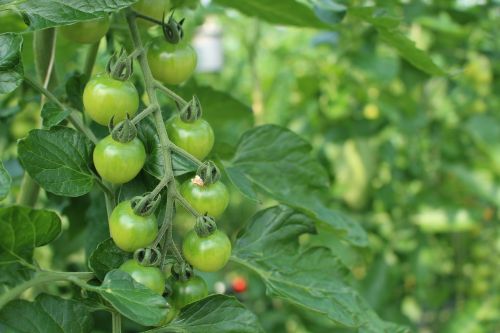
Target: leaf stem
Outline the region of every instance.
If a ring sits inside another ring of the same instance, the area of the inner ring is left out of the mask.
[[[23,80],[36,90],[46,96],[50,101],[54,103],[63,110],[67,109],[67,107],[59,101],[59,99],[52,94],[52,93],[42,86],[37,82],[26,76],[25,76]],[[86,127],[81,119],[76,115],[74,111],[69,114],[68,119],[74,127],[83,133],[89,139],[95,144],[99,141],[98,140],[90,129]]]
[[[16,286],[5,293],[0,297],[0,309],[2,309],[7,303],[16,298],[26,290],[33,287],[44,284],[57,281],[71,281],[75,279],[82,280],[86,280],[90,279],[95,275],[91,272],[45,272],[44,271],[36,273],[35,277]]]
[[[169,97],[176,101],[177,102],[182,106],[184,106],[189,103],[188,102],[168,88],[161,84],[160,82],[156,81],[154,83],[154,87],[164,93]]]
[[[121,327],[121,316],[118,312],[114,311],[112,311],[112,333],[120,333],[122,332]]]

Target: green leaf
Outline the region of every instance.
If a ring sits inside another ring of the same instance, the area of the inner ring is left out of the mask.
[[[334,322],[348,327],[359,328],[359,332],[369,333],[386,333],[403,332],[405,331],[381,320],[354,288],[350,287],[346,282],[348,271],[339,258],[334,255],[330,249],[323,247],[313,247],[306,250],[301,250],[297,238],[302,234],[315,232],[314,220],[285,206],[276,206],[257,213],[243,232],[239,235],[233,250],[232,260],[252,270],[260,276],[266,285],[268,294],[285,300],[294,304],[324,315]]]
[[[93,176],[89,164],[92,159],[93,143],[82,134],[72,129],[64,127],[55,127],[49,130],[32,130],[27,137],[19,141],[18,146],[18,153],[20,161],[24,168],[36,182],[47,191],[60,195],[74,197],[86,194],[91,190],[94,182]]]
[[[355,7],[348,10],[350,15],[373,25],[379,33],[380,39],[395,49],[401,57],[417,68],[426,73],[432,75],[444,75],[445,73],[442,69],[438,67],[426,53],[416,47],[414,42],[409,39],[398,30],[400,19],[392,15],[383,9],[379,9],[374,7]]]
[[[84,110],[83,103],[83,95],[84,89],[88,80],[87,76],[78,72],[73,72],[67,80],[65,85],[66,95],[67,95],[69,104],[74,108],[78,110]]]
[[[319,20],[311,8],[303,3],[292,0],[268,1],[270,0],[240,0],[236,1],[232,0],[214,0],[214,3],[231,8],[235,9],[246,15],[259,18],[274,24],[327,29],[331,27],[330,25]]]
[[[10,206],[12,207],[0,208],[0,238],[0,264],[7,264],[19,261],[24,261],[31,262],[34,248],[49,243],[57,237],[61,231],[61,222],[59,216],[54,212],[46,210],[38,210],[20,206]]]
[[[151,326],[158,324],[166,316],[168,309],[168,305],[165,299],[148,288],[134,280],[128,273],[117,270],[112,270],[106,276],[101,286],[93,289],[109,302],[122,314],[128,318],[142,325]]]
[[[50,128],[57,125],[67,117],[72,112],[68,109],[61,110],[56,104],[49,102],[44,105],[41,111],[41,115],[43,120],[43,127]]]
[[[222,91],[216,90],[208,86],[197,85],[194,81],[178,90],[179,94],[187,98],[196,95],[199,99],[203,108],[203,118],[208,121],[214,130],[215,140],[213,151],[222,156],[229,156],[233,154],[237,143],[242,133],[253,127],[254,119],[251,108],[229,94]]]
[[[293,189],[293,184],[298,183],[313,187],[326,187],[330,183],[326,172],[317,160],[313,159],[310,154],[311,148],[310,144],[293,132],[285,128],[274,125],[263,125],[252,129],[244,133],[240,140],[235,154],[231,162],[231,166],[240,170],[252,181],[272,193],[290,193]]]
[[[11,183],[12,179],[7,171],[4,167],[2,161],[0,161],[0,201],[6,198],[10,190]]]
[[[21,55],[21,51],[23,43],[23,38],[19,35],[11,33],[0,34],[0,94],[9,93],[17,88],[23,81],[23,69]]]
[[[20,2],[16,5],[17,9],[24,13],[26,18],[30,21],[30,30],[38,30],[56,26],[65,25],[81,21],[96,19],[129,6],[138,1],[136,0],[43,0],[25,0]]]
[[[256,316],[235,298],[222,295],[213,295],[184,307],[177,318],[167,326],[147,331],[148,333],[173,332],[208,333],[227,333],[231,332],[238,333],[257,333],[264,332]]]
[[[138,130],[138,137],[144,144],[147,156],[146,162],[143,169],[148,173],[158,179],[162,179],[164,171],[164,158],[161,150],[161,146],[154,122],[149,118],[143,119],[137,128]],[[172,155],[174,175],[177,176],[197,170],[197,165],[190,160],[174,152]]]
[[[119,268],[121,264],[131,257],[130,255],[117,247],[111,238],[109,238],[104,241],[100,243],[97,247],[92,253],[89,259],[89,268],[95,273],[98,278],[102,281],[107,273],[112,270]]]
[[[0,313],[0,331],[4,332],[29,333],[86,333],[91,331],[93,323],[91,316],[86,306],[76,301],[63,299],[58,297],[45,294],[41,294],[36,298],[35,302],[30,302],[23,300],[15,300],[7,304]]]
[[[250,130],[243,134],[233,158],[226,166],[227,174],[231,181],[243,194],[251,199],[256,200],[254,189],[262,192],[283,203],[293,206],[313,218],[326,224],[345,237],[348,241],[357,246],[367,246],[367,236],[363,229],[355,222],[340,214],[329,209],[323,201],[322,194],[313,188],[325,188],[329,183],[328,176],[319,162],[312,158],[310,153],[311,147],[306,141],[288,129],[273,125],[264,125]]]
[[[329,0],[313,0],[313,8],[314,12],[319,19],[324,22],[328,24],[336,24],[342,21],[346,14],[347,9],[344,5],[336,3],[335,1]]]

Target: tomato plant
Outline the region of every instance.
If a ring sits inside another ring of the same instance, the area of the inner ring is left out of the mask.
[[[163,274],[161,270],[156,267],[150,267],[144,266],[134,259],[130,259],[122,264],[119,269],[127,273],[136,281],[142,284],[150,289],[156,293],[162,295],[165,289],[165,279]]]
[[[143,144],[139,139],[135,138],[128,142],[119,142],[109,135],[97,143],[93,153],[93,158],[94,164],[99,175],[106,181],[116,184],[123,184],[135,178],[144,165],[146,158],[146,152]]]
[[[0,332],[99,332],[308,333],[315,332],[406,333],[410,332],[477,333],[497,332],[500,325],[499,298],[493,291],[500,289],[498,245],[500,241],[498,188],[500,125],[498,85],[500,52],[497,40],[498,10],[493,1],[361,1],[161,0],[65,1],[27,0],[0,2]]]
[[[155,40],[152,43],[148,51],[148,62],[154,77],[158,80],[166,84],[175,85],[182,83],[189,79],[195,70],[197,62],[197,58],[195,50],[188,44],[178,44],[176,45],[168,44],[161,40]]]
[[[231,243],[227,235],[217,229],[216,231],[209,235],[204,237],[199,236],[196,232],[192,231],[185,236],[182,246],[183,253],[189,263],[195,268],[201,271],[208,272],[213,272],[222,269],[228,261],[231,253]]]
[[[171,303],[175,308],[180,309],[189,304],[197,301],[204,298],[208,295],[208,289],[205,281],[201,277],[197,276],[193,276],[186,280],[186,281],[171,279],[170,283],[172,290],[170,297]]]
[[[179,116],[175,116],[166,121],[166,128],[172,142],[197,158],[202,160],[211,152],[214,142],[214,134],[212,128],[208,122],[201,118],[191,122],[183,121]]]
[[[83,102],[85,111],[91,119],[102,125],[107,126],[112,118],[115,123],[123,121],[127,116],[132,117],[136,114],[139,104],[139,97],[135,86],[129,81],[123,81],[115,79],[105,74],[101,74],[94,77],[89,81],[85,87],[83,95]]]
[[[157,235],[158,231],[157,221],[153,215],[145,216],[141,216],[134,212],[130,201],[123,201],[114,208],[109,218],[109,228],[111,237],[117,246],[121,249],[128,252],[133,252],[138,249],[145,247],[151,244]]]

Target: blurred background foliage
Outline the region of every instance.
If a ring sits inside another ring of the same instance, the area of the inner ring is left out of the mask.
[[[390,1],[351,1],[349,5],[376,4],[402,19],[401,30],[448,75],[429,76],[402,59],[395,50],[381,41],[375,27],[347,17],[331,31],[274,25],[213,4],[181,13],[188,18],[186,31],[199,51],[200,63],[215,64],[201,69],[194,79],[178,91],[187,97],[194,91],[200,94],[207,119],[225,135],[217,141],[216,155],[222,159],[231,155],[237,137],[254,124],[277,124],[291,129],[309,141],[331,177],[329,205],[355,217],[369,233],[370,248],[357,249],[332,240],[337,237],[325,230],[302,240],[304,244],[320,244],[332,247],[352,270],[356,285],[382,318],[407,325],[416,332],[471,333],[500,332],[500,233],[498,208],[500,204],[500,75],[500,3],[496,1],[450,0]],[[63,268],[85,265],[83,248],[90,249],[106,236],[104,206],[98,192],[90,198],[63,198],[45,193],[43,201],[66,214],[66,232],[51,248],[43,248],[37,253],[40,262]],[[249,272],[231,266],[222,273],[203,275],[209,284],[220,291],[222,281],[228,289],[235,276],[245,276],[249,283],[248,291],[238,295],[259,317],[267,332],[345,332],[317,316],[283,302],[264,298],[265,287]],[[22,137],[39,122],[39,97],[24,87],[0,100],[0,150],[6,167],[14,180],[14,192],[3,203],[12,202],[21,178],[21,169],[16,159],[15,140]],[[60,81],[75,80],[74,72],[81,70],[87,50],[60,38],[57,47],[56,69]],[[234,236],[254,211],[270,204],[264,197],[259,204],[248,200],[233,189],[231,205],[220,223]],[[127,39],[122,20],[116,16],[111,36],[102,44],[94,73],[102,71],[111,51]],[[25,44],[23,54],[26,71],[34,74],[31,35],[24,32]],[[194,222],[182,210],[175,219],[181,234],[189,229]],[[123,196],[131,196],[145,189],[138,180],[123,189]],[[2,12],[0,30],[6,26],[7,14]],[[151,29],[143,37],[158,35],[159,30]]]

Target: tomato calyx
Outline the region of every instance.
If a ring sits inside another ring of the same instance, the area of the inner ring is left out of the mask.
[[[197,217],[195,226],[194,227],[195,232],[196,232],[199,237],[207,237],[212,234],[217,230],[217,226],[213,217],[209,216],[205,214],[206,215],[199,216]]]
[[[153,266],[159,266],[161,259],[161,254],[159,250],[155,248],[140,248],[135,251],[133,257],[139,264],[146,267]]]
[[[201,103],[196,95],[193,95],[192,99],[180,110],[180,119],[186,123],[190,123],[194,122],[202,117],[202,108]]]
[[[178,23],[173,17],[174,12],[173,10],[170,16],[166,22],[165,19],[165,12],[163,15],[162,26],[162,30],[165,38],[169,43],[173,44],[177,44],[183,38],[184,34],[182,26],[185,20],[183,17]]]
[[[177,280],[186,281],[190,279],[194,274],[192,266],[188,263],[184,261],[182,262],[177,262],[173,265],[172,266],[171,271],[172,275],[176,281]]]
[[[129,79],[133,72],[133,59],[127,55],[126,51],[122,48],[120,52],[115,52],[110,58],[106,66],[106,71],[112,78],[116,80],[125,81]]]
[[[131,141],[135,139],[137,135],[137,131],[136,127],[131,120],[127,113],[127,119],[121,122],[115,127],[114,124],[114,115],[112,116],[108,125],[109,130],[111,134],[111,136],[114,140],[122,143],[126,143]]]
[[[193,183],[197,185],[202,186],[211,184],[215,183],[220,180],[221,174],[220,176],[220,171],[213,161],[206,161],[197,169],[196,176],[192,181]],[[198,177],[202,180],[201,185],[200,184],[199,180],[195,178]]]
[[[131,205],[133,210],[136,215],[143,216],[148,216],[154,213],[160,202],[161,198],[161,194],[157,194],[155,195],[151,193],[147,193],[142,196],[137,196],[131,199]]]

